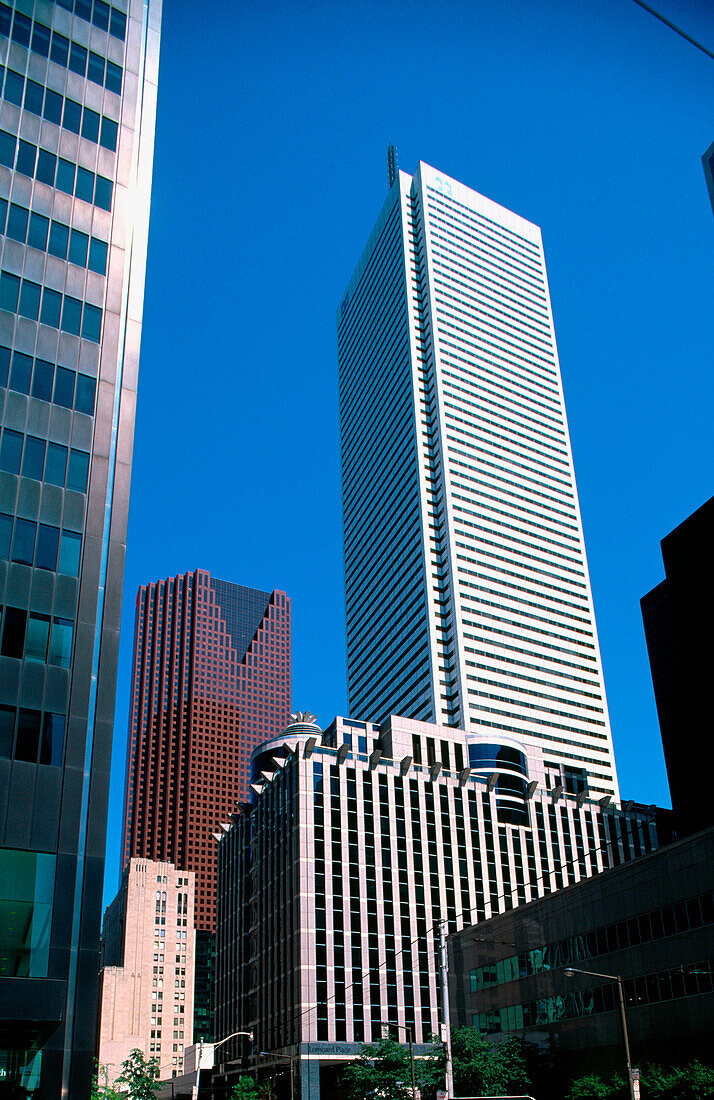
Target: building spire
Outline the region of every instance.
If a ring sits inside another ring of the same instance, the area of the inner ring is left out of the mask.
[[[390,143],[387,152],[387,163],[388,171],[389,189],[391,190],[396,178],[398,170],[398,160],[397,151],[395,145]]]

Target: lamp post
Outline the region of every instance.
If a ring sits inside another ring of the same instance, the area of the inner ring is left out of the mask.
[[[406,1032],[408,1039],[410,1063],[412,1097],[416,1098],[415,1070],[413,1048],[413,1033],[411,1025],[406,1025],[380,1022],[383,1028],[393,1027],[398,1029],[401,1028]]]
[[[201,1063],[204,1046],[204,1041],[202,1037],[199,1043],[195,1082],[192,1091],[192,1100],[198,1100],[198,1095],[200,1079]],[[247,1036],[252,1042],[253,1036],[253,1031],[237,1031],[213,1044],[206,1044],[206,1046],[211,1046],[214,1051],[219,1046],[238,1036]]]
[[[260,1051],[259,1054],[262,1057],[269,1058],[275,1060],[283,1060],[289,1062],[290,1070],[290,1100],[293,1100],[294,1094],[294,1060],[292,1055],[287,1055],[264,1051]]]
[[[567,978],[577,974],[602,978],[616,983],[618,991],[618,996],[627,1071],[627,1078],[630,1100],[637,1100],[635,1092],[630,1051],[626,1016],[623,984],[621,976],[596,972],[566,966],[564,973]]]

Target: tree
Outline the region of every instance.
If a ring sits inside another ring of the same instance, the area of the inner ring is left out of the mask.
[[[571,1087],[567,1094],[566,1100],[615,1100],[619,1100],[624,1095],[625,1087],[624,1081],[618,1074],[606,1080],[595,1074],[588,1074],[572,1082]]]
[[[95,1064],[95,1074],[92,1081],[91,1095],[89,1100],[122,1100],[122,1094],[109,1085],[109,1072],[108,1068],[97,1061]]]
[[[500,1096],[529,1094],[532,1084],[527,1071],[523,1045],[520,1040],[513,1038],[502,1044],[494,1044],[486,1039],[474,1028],[466,1027],[453,1031],[451,1039],[455,1093],[462,1095]]]
[[[241,1077],[239,1081],[232,1089],[229,1100],[261,1100],[261,1097],[265,1096],[265,1090],[258,1087],[253,1077],[245,1075]]]
[[[411,1070],[408,1048],[391,1037],[385,1037],[375,1043],[363,1046],[362,1052],[358,1060],[347,1067],[342,1076],[342,1082],[349,1096],[357,1100],[372,1096],[377,1097],[381,1100],[411,1100]],[[415,1078],[425,1100],[434,1095],[435,1088],[443,1083],[443,1058],[439,1047],[435,1046],[427,1057],[420,1056],[415,1059]]]
[[[132,1100],[154,1100],[158,1088],[159,1064],[156,1058],[146,1059],[141,1049],[134,1048],[122,1065],[122,1072],[117,1078],[115,1083],[129,1086],[128,1097]]]

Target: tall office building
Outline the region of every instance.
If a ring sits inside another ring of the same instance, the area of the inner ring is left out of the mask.
[[[312,721],[298,721],[258,748],[253,757],[253,805],[231,815],[214,833],[218,850],[216,1009],[218,1034],[253,1030],[253,1049],[293,1059],[302,1100],[333,1094],[336,1074],[361,1052],[360,1044],[380,1037],[384,1024],[411,1029],[415,1044],[429,1043],[443,1019],[437,962],[438,928],[443,921],[450,933],[568,886],[658,846],[654,812],[646,807],[622,807],[548,784],[543,749],[500,735],[489,744],[457,729],[392,716],[380,726],[338,718],[323,732]],[[246,1054],[242,1038],[215,1050],[226,1085],[237,1069],[229,1065]]]
[[[642,598],[641,607],[672,802],[681,830],[689,832],[714,824],[714,811],[708,797],[693,792],[693,771],[706,776],[714,766],[714,745],[710,683],[714,655],[714,499],[711,498],[662,540],[661,548],[666,578]]]
[[[105,911],[102,940],[100,1014],[98,1054],[100,1083],[113,1084],[132,1050],[140,1049],[146,1058],[156,1058],[162,1079],[183,1073],[185,1047],[192,1045],[194,972],[194,873],[177,871],[171,863],[132,858],[124,869],[119,893]]]
[[[161,0],[21,0],[0,4],[0,247],[0,605],[3,613],[0,652],[0,1080],[42,1100],[88,1097],[95,1050],[96,992],[110,759],[154,139]]]
[[[376,722],[393,712],[487,736],[500,731],[543,749],[550,774],[568,784],[617,797],[617,780],[540,231],[538,227],[421,162],[413,178],[399,171],[337,312],[339,359],[349,711]]]
[[[290,600],[282,591],[264,592],[212,578],[207,571],[199,570],[141,587],[137,597],[124,834],[124,863],[132,857],[171,861],[178,870],[195,871],[197,947],[195,1014],[195,1036],[211,1037],[210,997],[215,919],[215,848],[209,836],[217,820],[227,820],[237,803],[248,800],[249,760],[255,745],[284,728],[290,716]]]

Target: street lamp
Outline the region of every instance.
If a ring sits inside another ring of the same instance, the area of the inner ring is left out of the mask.
[[[637,1100],[635,1093],[630,1052],[625,1007],[623,984],[621,976],[589,971],[571,967],[565,967],[564,971],[565,977],[571,977],[576,974],[598,977],[617,983],[620,1014],[626,1061],[628,1087],[631,1100]]]
[[[259,1056],[276,1060],[281,1060],[288,1061],[290,1066],[290,1100],[293,1100],[294,1094],[294,1063],[293,1056],[270,1052],[260,1051]]]
[[[415,1073],[413,1047],[413,1033],[411,1025],[406,1025],[380,1022],[382,1027],[387,1028],[392,1027],[397,1028],[401,1028],[407,1033],[408,1039],[410,1063],[412,1096],[414,1099],[416,1096]]]
[[[192,1100],[198,1100],[198,1095],[202,1056],[204,1045],[204,1041],[202,1037],[199,1042],[195,1082],[192,1091]],[[247,1036],[252,1042],[253,1036],[253,1031],[237,1031],[213,1044],[206,1044],[206,1046],[211,1046],[213,1051],[219,1046],[238,1036]]]

